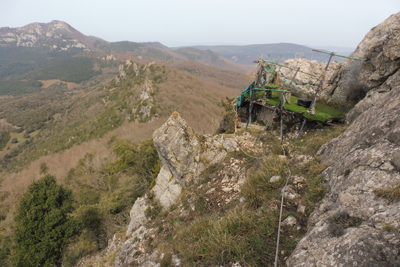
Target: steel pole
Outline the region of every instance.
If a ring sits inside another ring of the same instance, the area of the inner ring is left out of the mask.
[[[310,114],[314,115],[315,113],[315,105],[316,97],[319,91],[322,87],[324,81],[328,68],[329,65],[331,60],[334,55],[333,51],[330,55],[328,62],[325,69],[322,77],[319,84],[309,109],[307,112]]]

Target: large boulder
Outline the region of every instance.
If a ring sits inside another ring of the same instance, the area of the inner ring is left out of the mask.
[[[154,132],[153,137],[154,144],[157,150],[162,165],[166,165],[171,173],[173,178],[182,186],[186,187],[193,181],[197,179],[204,166],[197,158],[200,154],[200,143],[194,131],[180,115],[176,112],[174,112],[167,121],[167,122]]]
[[[364,96],[368,91],[381,85],[392,75],[399,69],[399,58],[400,50],[399,45],[400,33],[400,13],[391,16],[383,22],[374,28],[368,33],[350,56],[367,60],[362,62],[354,60],[347,59],[342,63],[341,68],[336,77],[337,85],[331,94],[332,98],[343,102],[355,100],[356,101]]]
[[[284,61],[283,65],[291,67],[292,69],[287,68],[283,67],[278,67],[277,70],[282,82],[286,84],[288,83],[288,79],[291,80],[296,72],[294,69],[300,68],[302,72],[298,72],[292,82],[291,90],[296,92],[297,91],[303,94],[308,95],[312,95],[315,93],[318,86],[321,78],[325,70],[327,63],[323,62],[318,62],[315,60],[309,61],[311,60],[298,58],[296,59],[289,59]],[[328,98],[334,89],[337,85],[336,77],[337,73],[341,67],[341,64],[335,61],[332,61],[329,66],[324,83],[323,89],[321,92],[322,98]]]

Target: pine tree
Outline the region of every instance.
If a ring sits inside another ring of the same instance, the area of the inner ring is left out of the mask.
[[[68,216],[73,210],[73,198],[72,191],[68,190],[57,184],[54,176],[46,175],[37,181],[33,182],[29,187],[27,192],[21,198],[14,218],[15,224],[15,229],[13,234],[15,246],[12,253],[12,260],[15,266],[21,267],[30,266],[61,266],[62,251],[70,237],[74,234],[76,227],[74,221]]]

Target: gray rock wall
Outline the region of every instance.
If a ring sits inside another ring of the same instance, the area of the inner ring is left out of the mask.
[[[328,100],[332,99],[344,103],[353,102],[357,102],[363,98],[370,90],[381,86],[392,76],[399,70],[400,62],[400,49],[399,45],[400,35],[400,13],[393,15],[371,30],[360,43],[350,57],[358,58],[366,60],[362,62],[357,60],[347,59],[342,63],[332,62],[329,66],[325,81],[323,86],[322,97]],[[294,89],[306,94],[314,94],[319,84],[319,80],[325,68],[326,63],[314,61],[310,61],[306,59],[288,59],[283,64],[294,68],[298,68],[315,76],[311,76],[303,73],[298,73],[294,81]],[[283,82],[287,79],[291,79],[296,71],[286,68],[277,68]],[[386,87],[394,87],[387,82]],[[331,59],[334,61],[335,57]]]
[[[358,48],[358,52],[371,57],[369,61],[363,63],[359,76],[359,82],[370,89],[366,98],[359,102],[347,116],[348,121],[352,123],[342,135],[321,147],[318,153],[324,163],[331,165],[323,173],[323,181],[329,192],[311,215],[308,224],[308,233],[299,243],[287,262],[287,266],[397,266],[400,261],[400,202],[378,196],[373,192],[377,189],[384,189],[400,184],[400,107],[399,50],[400,42],[399,35],[400,13],[392,16],[380,25],[371,30]],[[347,214],[348,218],[357,219],[360,225],[342,224],[343,235],[333,235],[335,225],[331,221],[339,214]]]
[[[347,59],[342,63],[341,68],[336,77],[337,82],[337,86],[331,93],[331,98],[344,102],[346,101],[357,100],[370,90],[382,84],[390,76],[394,74],[399,65],[399,46],[398,46],[400,35],[400,13],[393,15],[377,26],[371,29],[357,47],[355,51],[349,56],[368,60],[363,62]]]

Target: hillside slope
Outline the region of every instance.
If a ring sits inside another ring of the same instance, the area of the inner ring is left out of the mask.
[[[271,60],[278,60],[281,62],[287,59],[294,58],[304,58],[309,60],[326,61],[327,59],[326,55],[319,53],[313,52],[311,48],[301,45],[289,43],[275,43],[273,44],[265,44],[243,45],[236,45],[238,46],[230,45],[206,46],[194,46],[195,48],[203,50],[210,50],[221,55],[230,60],[240,64],[249,65],[253,65],[253,60],[257,60],[262,54],[264,59]],[[339,58],[334,60],[343,61],[343,59]]]
[[[91,51],[95,51],[105,56],[111,53],[120,53],[131,52],[136,56],[149,58],[149,61],[156,60],[166,62],[187,60],[221,68],[246,72],[246,67],[228,60],[221,56],[211,51],[206,52],[192,47],[190,53],[183,51],[175,51],[165,46],[158,42],[148,42],[140,43],[127,41],[115,42],[109,42],[93,36],[86,36],[65,22],[55,20],[49,23],[33,23],[22,27],[14,28],[4,27],[0,29],[0,53],[3,51],[26,51],[32,51],[43,54],[47,57],[53,52],[53,57],[55,56],[54,52],[64,52],[59,54],[66,54],[66,52],[71,56],[77,54],[88,56],[86,52]],[[40,58],[35,58],[36,62],[40,62]],[[0,60],[0,78],[1,76],[1,62]],[[19,61],[11,61],[12,65]],[[21,72],[21,66],[17,69]],[[32,57],[36,57],[33,55],[28,53]],[[11,68],[7,66],[8,71]]]
[[[94,169],[99,171],[96,185],[87,185],[96,188],[96,194],[102,192],[106,193],[108,189],[100,186],[104,181],[104,167],[117,158],[111,147],[119,140],[128,140],[136,143],[151,138],[153,131],[161,126],[172,112],[177,111],[186,116],[196,131],[203,133],[212,133],[218,126],[223,114],[223,108],[220,103],[222,98],[236,96],[240,91],[236,88],[221,85],[222,80],[238,75],[234,80],[241,84],[247,79],[244,74],[216,69],[212,80],[198,73],[194,75],[167,65],[153,62],[146,64],[137,63],[130,60],[119,66],[119,72],[112,78],[101,80],[99,84],[84,84],[79,87],[69,87],[64,83],[55,83],[39,92],[4,99],[0,104],[0,114],[4,121],[11,123],[7,131],[11,130],[11,137],[0,153],[2,166],[0,217],[0,227],[4,230],[0,238],[0,243],[8,242],[13,220],[13,213],[18,199],[30,183],[42,175],[42,169],[46,166],[46,173],[52,173],[61,183],[71,176],[71,169],[79,168],[83,162],[90,159]],[[126,180],[132,181],[125,174],[121,174],[118,187],[125,192],[129,187],[121,189]],[[207,66],[196,64],[199,69],[204,69],[204,73],[210,73]],[[130,206],[127,206],[115,215],[122,216]],[[232,80],[226,84],[235,84]],[[11,140],[16,139],[16,144]]]

